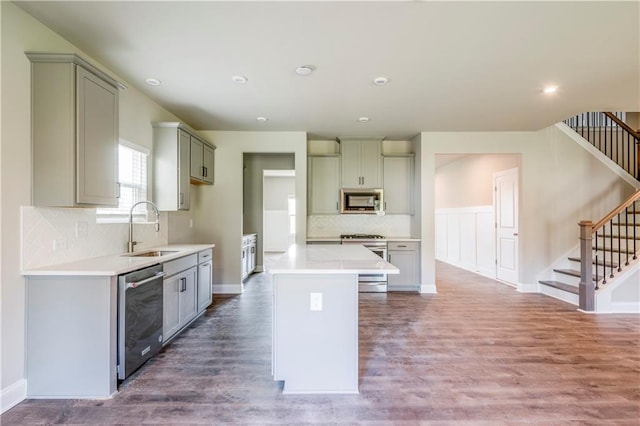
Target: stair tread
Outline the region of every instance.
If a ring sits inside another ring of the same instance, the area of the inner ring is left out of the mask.
[[[597,264],[601,266],[613,267],[617,267],[618,265],[616,262],[612,263],[608,261],[606,261],[598,260]],[[577,257],[568,257],[569,260],[572,261],[580,263],[581,262],[581,258]],[[592,264],[596,265],[596,260],[594,259],[593,258],[592,263]]]
[[[557,268],[559,269],[553,269],[553,271],[559,273],[563,274],[580,278],[581,275],[579,270],[567,269]],[[595,275],[592,276],[593,281],[597,281],[598,277]]]
[[[621,226],[640,226],[640,222],[633,223],[625,222],[613,222],[612,225]]]
[[[558,281],[552,280],[540,280],[539,283],[547,286],[555,288],[574,294],[579,294],[579,290],[578,287]]]

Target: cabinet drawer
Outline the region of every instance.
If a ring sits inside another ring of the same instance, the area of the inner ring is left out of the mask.
[[[212,249],[209,249],[201,251],[198,254],[198,264],[200,264],[208,261],[212,259]]]
[[[401,250],[414,251],[418,249],[418,242],[412,242],[388,242],[388,250]]]
[[[197,265],[198,254],[193,254],[178,259],[166,262],[163,265],[163,271],[165,272],[165,276],[168,277],[177,273],[188,269],[192,267]]]

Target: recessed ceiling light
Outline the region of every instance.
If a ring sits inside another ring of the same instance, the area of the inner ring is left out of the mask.
[[[263,123],[268,121],[268,118],[263,116],[260,116],[256,118],[257,121]]]
[[[385,77],[376,77],[373,81],[375,85],[382,86],[386,85],[389,81],[389,79]]]
[[[248,82],[248,78],[244,76],[240,75],[235,75],[231,78],[234,83],[240,84],[244,84]]]
[[[146,84],[152,86],[157,86],[161,85],[161,81],[155,78],[147,78],[145,81]]]
[[[310,75],[313,71],[315,69],[311,66],[310,66],[304,65],[306,66],[301,66],[297,67],[295,71],[297,75],[302,76],[306,76]]]
[[[542,92],[545,94],[552,94],[557,92],[558,88],[558,86],[548,86],[544,88],[543,88]]]
[[[370,121],[371,120],[367,117],[362,117],[358,118],[358,121],[362,123],[366,123]]]

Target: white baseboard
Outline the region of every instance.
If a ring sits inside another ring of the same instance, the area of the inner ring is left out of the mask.
[[[420,286],[420,293],[423,294],[437,294],[437,289],[435,285],[436,284],[424,284]]]
[[[0,393],[0,413],[3,413],[21,402],[26,399],[27,389],[27,382],[24,378],[13,384],[3,389]]]
[[[243,284],[212,284],[212,290],[213,294],[243,294]]]
[[[518,288],[518,292],[523,293],[539,293],[539,287],[537,284],[533,283],[518,283],[517,290]]]

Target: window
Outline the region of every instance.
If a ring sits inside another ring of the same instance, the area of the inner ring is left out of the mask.
[[[101,208],[97,210],[98,221],[103,223],[106,222],[119,222],[128,221],[129,210],[136,202],[147,200],[147,163],[148,151],[121,139],[119,147],[119,177],[120,191],[119,204],[117,208]],[[147,205],[139,205],[134,211],[134,221],[147,221]]]

